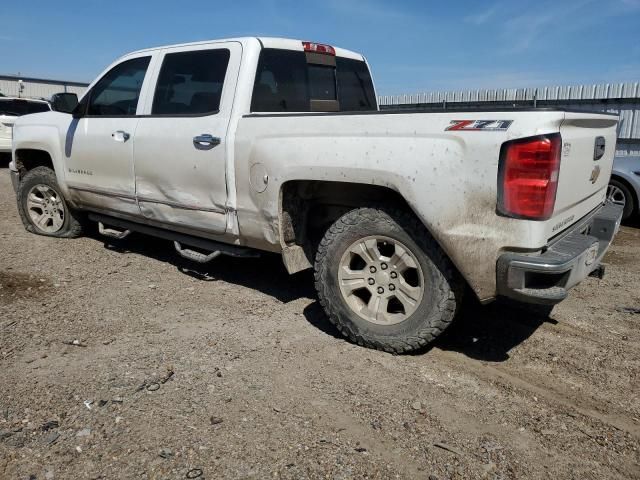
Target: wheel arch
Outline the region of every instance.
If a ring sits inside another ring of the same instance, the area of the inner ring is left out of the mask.
[[[312,268],[316,249],[322,236],[335,220],[348,211],[356,208],[382,204],[407,211],[421,222],[444,253],[455,266],[454,261],[433,232],[402,194],[397,190],[389,186],[328,180],[304,180],[299,179],[285,181],[280,188],[278,213],[279,219],[279,235],[283,260],[289,273],[293,273]],[[457,273],[463,278],[459,270],[456,265]]]
[[[52,155],[47,150],[39,148],[19,148],[15,150],[14,159],[15,165],[21,178],[29,171],[39,166],[43,166],[51,168],[55,173],[55,167]]]
[[[18,141],[18,144],[14,151],[13,158],[13,165],[18,174],[18,182],[22,179],[26,173],[37,167],[43,166],[51,169],[55,175],[62,193],[68,203],[75,208],[77,207],[71,195],[66,183],[66,179],[64,163],[60,155],[56,156],[56,151],[55,147],[52,143]]]

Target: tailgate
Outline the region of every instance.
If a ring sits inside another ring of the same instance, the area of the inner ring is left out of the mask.
[[[617,136],[616,131],[618,116],[594,113],[582,113],[566,112],[560,130],[562,141],[562,148],[557,193],[553,221],[550,221],[549,237],[559,233],[586,215],[604,201],[614,159]]]

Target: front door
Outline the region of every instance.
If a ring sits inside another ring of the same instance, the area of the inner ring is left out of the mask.
[[[135,132],[138,121],[136,114],[144,80],[152,57],[147,55],[128,59],[111,68],[89,91],[79,106],[84,112],[81,118],[71,120],[64,141],[65,177],[74,201],[85,207],[113,213],[117,212],[136,215],[140,213],[135,198],[135,186],[133,170],[133,149]]]
[[[226,231],[226,204],[227,200],[226,171],[227,135],[242,47],[237,42],[221,42],[198,46],[167,48],[161,54],[161,62],[154,88],[147,103],[148,109],[140,119],[136,131],[134,167],[137,199],[143,215],[150,219],[163,224],[186,227],[207,233],[220,234]]]

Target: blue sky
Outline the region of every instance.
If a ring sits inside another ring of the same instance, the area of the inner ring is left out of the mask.
[[[126,52],[150,46],[244,35],[284,36],[333,44],[364,53],[370,62],[380,94],[411,93],[424,91],[475,88],[522,87],[563,84],[640,81],[640,0],[544,0],[434,1],[328,0],[314,1],[266,0],[100,1],[96,0],[24,1],[5,0],[0,11],[0,73],[84,81],[90,81],[109,63]]]

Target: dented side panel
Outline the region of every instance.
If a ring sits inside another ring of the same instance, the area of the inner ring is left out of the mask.
[[[172,225],[190,225],[195,229],[218,235],[225,233],[227,226],[227,190],[226,161],[230,151],[227,137],[243,49],[239,42],[218,42],[214,44],[204,44],[197,47],[181,47],[164,49],[158,55],[158,65],[166,55],[187,51],[208,50],[227,50],[230,56],[221,94],[219,111],[202,115],[183,115],[173,116],[153,115],[151,102],[147,102],[143,112],[145,116],[140,118],[134,141],[135,155],[134,159],[136,195],[143,215],[149,219]],[[209,135],[218,139],[219,144],[211,148],[198,148],[195,139],[203,135]],[[151,85],[156,84],[159,68],[152,75]]]

